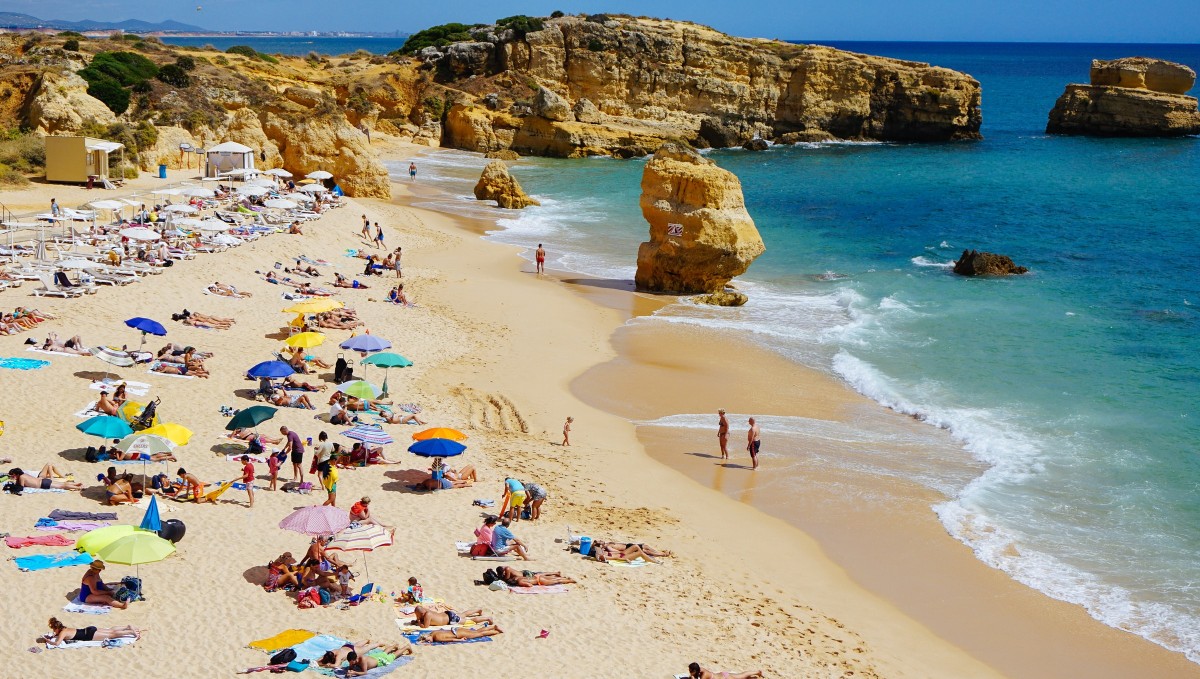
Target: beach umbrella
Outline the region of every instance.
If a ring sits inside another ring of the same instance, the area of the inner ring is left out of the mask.
[[[330,172],[322,170],[317,170],[306,175],[306,178],[317,180],[323,180],[332,178],[333,176]]]
[[[115,366],[122,367],[132,367],[136,362],[127,352],[110,349],[108,347],[99,346],[88,348],[93,357]],[[109,373],[106,368],[105,379],[107,382]]]
[[[75,550],[94,555],[100,550],[119,539],[131,534],[137,529],[133,526],[126,524],[117,524],[95,529],[84,534],[78,538],[75,544]]]
[[[319,184],[310,184],[299,188],[298,191],[305,193],[319,193],[327,191],[325,187]]]
[[[444,439],[456,442],[460,442],[465,440],[469,437],[460,431],[449,428],[438,427],[429,429],[413,434],[412,438],[418,441],[436,438]]]
[[[151,499],[150,504],[146,511],[140,524],[139,529],[157,534],[162,528],[159,510],[155,496],[151,495]]]
[[[263,202],[263,205],[268,208],[279,209],[294,209],[300,206],[294,201],[283,199],[269,199]]]
[[[139,347],[139,351],[144,348],[147,334],[152,334],[158,336],[163,336],[167,334],[166,329],[159,323],[151,319],[140,317],[136,317],[125,320],[125,324],[129,327],[139,330],[141,333],[141,343]]]
[[[34,255],[36,260],[41,261],[48,261],[49,257],[46,243],[43,236],[43,238],[37,242]]]
[[[288,530],[312,536],[321,536],[334,535],[350,526],[350,515],[345,509],[322,505],[301,507],[286,517],[278,524],[281,529]]]
[[[207,198],[211,198],[215,196],[215,191],[206,187],[190,187],[182,190],[182,195],[192,197]]]
[[[365,400],[374,399],[378,397],[382,391],[377,387],[364,380],[355,380],[338,385],[337,390],[350,396]]]
[[[271,175],[279,177],[289,178],[293,176],[293,174],[286,170],[281,168],[275,168],[273,169],[267,170],[263,173],[266,174]]]
[[[137,453],[147,455],[151,455],[164,452],[173,453],[176,447],[175,442],[159,434],[148,434],[144,432],[136,432],[121,439],[115,446],[120,450],[127,453]]]
[[[134,432],[131,428],[122,418],[105,415],[97,415],[75,426],[77,429],[86,434],[107,439],[120,439]]]
[[[219,220],[207,219],[201,222],[199,226],[199,230],[205,233],[218,233],[226,231],[230,228],[230,225]]]
[[[141,415],[147,404],[138,401],[128,400],[118,406],[118,416],[127,422],[131,423]],[[158,424],[158,418],[156,414],[151,423],[151,426]]]
[[[343,436],[372,445],[387,445],[395,442],[390,435],[383,431],[379,425],[358,425],[342,433]]]
[[[182,189],[159,189],[151,191],[151,195],[168,196],[173,196],[182,194]]]
[[[256,405],[242,410],[235,414],[227,424],[225,429],[229,431],[249,427],[257,427],[258,424],[270,420],[275,416],[277,409],[269,406]]]
[[[242,244],[243,241],[231,235],[224,233],[220,233],[212,238],[213,244],[234,246]]]
[[[277,185],[273,179],[259,178],[245,182],[247,186],[255,186],[269,188],[275,188]]]
[[[325,335],[318,332],[303,332],[291,336],[284,342],[290,347],[311,348],[321,345],[325,340]]]
[[[410,360],[398,354],[387,352],[381,352],[364,358],[360,363],[364,365],[372,365],[384,368],[385,372],[385,378],[382,385],[383,394],[389,393],[388,380],[388,370],[392,367],[408,367],[413,364]]]
[[[271,192],[266,188],[261,186],[249,185],[244,185],[237,188],[236,192],[242,195],[253,196],[261,196]]]
[[[57,263],[57,268],[65,270],[81,270],[103,268],[106,266],[89,260],[79,259],[69,259]]]
[[[318,298],[303,301],[282,310],[284,313],[313,314],[321,313],[340,308],[344,306],[342,302],[326,298]]]
[[[134,531],[97,551],[95,557],[106,562],[127,565],[134,565],[136,573],[140,580],[140,565],[160,561],[176,551],[175,545],[154,533],[143,531]]]
[[[88,204],[93,208],[109,210],[122,210],[125,206],[123,203],[115,200],[104,200],[94,201]]]
[[[133,227],[122,229],[119,234],[131,240],[140,241],[152,241],[160,239],[160,234],[148,228],[142,227]]]
[[[368,334],[354,336],[342,342],[339,346],[343,349],[369,353],[381,351],[392,347],[392,343],[384,339]]]
[[[291,366],[285,362],[281,361],[267,361],[255,365],[247,371],[247,375],[254,378],[280,378],[287,377],[295,373]]]
[[[142,430],[141,434],[154,435],[160,436],[169,440],[177,446],[187,445],[193,435],[192,431],[176,423],[172,423],[168,422],[159,424],[146,429]]]
[[[347,552],[356,551],[364,552],[363,562],[365,579],[370,582],[369,569],[367,565],[366,553],[381,547],[393,545],[393,539],[390,531],[377,524],[365,523],[346,528],[337,534],[326,546],[326,550]]]
[[[466,446],[453,440],[440,438],[428,438],[430,439],[421,440],[409,446],[408,451],[423,457],[428,457],[439,458],[456,456],[461,454],[466,450]]]
[[[196,207],[186,204],[173,204],[164,208],[165,211],[175,213],[196,213],[199,211]]]

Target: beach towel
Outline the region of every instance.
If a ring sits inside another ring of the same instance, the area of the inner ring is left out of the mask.
[[[387,675],[411,662],[414,659],[410,656],[396,657],[393,661],[386,665],[374,668],[363,674],[355,675],[359,677],[364,677],[368,679],[376,679]],[[307,669],[326,676],[335,677],[349,677],[348,668],[342,668],[334,669],[318,667],[314,665],[310,665]]]
[[[297,654],[296,661],[301,662],[305,660],[315,661],[321,657],[325,652],[339,648],[347,644],[348,640],[328,635],[321,634],[313,637],[300,643],[290,646]]]
[[[5,543],[9,548],[18,549],[31,546],[71,546],[76,542],[72,539],[60,534],[53,535],[47,535],[28,537],[9,536],[5,538]]]
[[[118,515],[114,512],[93,512],[59,509],[57,508],[49,513],[48,518],[54,521],[63,521],[67,520],[82,521],[114,521],[118,519]]]
[[[82,603],[77,599],[63,606],[63,612],[93,615],[98,615],[110,613],[113,607],[105,605],[97,605]]]
[[[22,489],[22,494],[35,493],[63,493],[68,492],[64,489],[58,488],[49,488],[45,489],[41,488],[29,488],[27,487]]]
[[[166,362],[152,361],[148,367],[147,374],[185,379],[195,379],[195,375],[179,375],[159,372],[155,371],[155,368]],[[175,363],[170,363],[170,365],[182,365]]]
[[[0,358],[0,368],[19,370],[35,370],[50,365],[49,361],[36,359],[18,358],[6,358]]]
[[[243,456],[248,457],[252,462],[267,464],[267,458],[259,455],[249,455],[245,453],[236,453],[232,454],[227,454],[225,458],[229,461],[240,461]]]
[[[27,572],[82,565],[88,565],[93,561],[93,557],[88,554],[71,551],[62,553],[45,555],[36,555],[19,557],[14,560],[18,568],[22,571]]]
[[[420,644],[423,646],[435,646],[452,645],[482,642],[488,642],[492,641],[492,637],[478,637],[480,638],[468,639],[464,639],[452,642],[436,642],[424,644]],[[416,643],[416,639],[415,637],[409,640],[414,643]]]
[[[35,347],[29,347],[26,351],[37,353],[60,356],[79,357],[82,355],[55,351],[45,350]]]
[[[615,559],[609,559],[605,562],[614,567],[637,568],[646,566],[650,563],[640,558],[630,561]]]
[[[325,260],[319,259],[313,259],[303,255],[296,258],[300,261],[313,265],[320,266],[332,266],[332,263]]]
[[[289,629],[272,637],[251,642],[247,646],[270,653],[286,648],[313,638],[318,635],[313,632],[301,629]]]
[[[61,644],[55,645],[51,644],[48,639],[44,645],[48,649],[65,649],[102,647],[107,648],[116,648],[131,645],[138,640],[134,637],[121,637],[119,638],[101,641],[87,641],[83,642],[75,641],[65,641]]]
[[[509,592],[516,594],[542,594],[565,593],[571,591],[564,585],[557,585],[543,586],[539,585],[530,587],[510,587]]]
[[[89,419],[103,414],[96,410],[96,402],[92,402],[79,412],[75,413],[75,417],[81,419]]]
[[[289,666],[286,663],[282,664],[263,666],[253,667],[237,672],[237,674],[247,674],[267,671],[274,673],[278,670],[280,671],[284,670]]]
[[[48,531],[66,531],[71,532],[88,531],[105,527],[112,524],[105,521],[55,521],[44,517],[39,519],[35,525],[35,530]]]

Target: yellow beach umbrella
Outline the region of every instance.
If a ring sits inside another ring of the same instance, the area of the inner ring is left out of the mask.
[[[176,423],[162,423],[141,431],[140,433],[146,435],[153,435],[160,436],[169,440],[176,445],[187,445],[194,432]]]
[[[436,427],[412,434],[412,438],[419,441],[434,438],[438,438],[447,439],[458,442],[466,440],[469,437],[463,433],[451,428]]]
[[[76,541],[75,548],[80,551],[93,555],[117,540],[133,533],[136,527],[131,525],[118,524],[95,529],[84,534]]]
[[[127,400],[118,407],[118,415],[127,422],[132,422],[138,418],[144,410],[147,404],[140,402]],[[156,414],[151,424],[155,425],[160,422]]]
[[[304,332],[290,336],[285,342],[289,347],[310,348],[321,345],[325,340],[325,335],[318,332]]]
[[[106,562],[127,565],[134,565],[140,579],[140,565],[160,561],[176,551],[175,545],[152,532],[138,530],[122,537],[97,551],[95,557]]]
[[[284,313],[312,314],[323,313],[335,309],[343,308],[343,303],[338,301],[327,298],[317,298],[300,302],[290,307],[283,309]]]

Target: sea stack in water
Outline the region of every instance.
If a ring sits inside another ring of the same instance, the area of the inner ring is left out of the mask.
[[[540,205],[540,203],[526,195],[515,178],[510,175],[506,165],[502,160],[494,160],[485,167],[478,182],[474,188],[474,195],[479,200],[495,200],[499,207],[511,209],[518,209],[533,205]]]
[[[1028,267],[1018,266],[1007,256],[973,250],[964,250],[954,267],[954,273],[965,276],[996,276],[1028,273]]]
[[[1200,134],[1200,115],[1196,98],[1185,95],[1195,83],[1195,72],[1187,66],[1166,61],[1141,57],[1133,57],[1107,61],[1093,60],[1089,85],[1069,84],[1050,113],[1046,133],[1100,136],[1162,137]]]
[[[745,206],[740,182],[737,177],[685,145],[669,142],[659,148],[643,170],[641,204],[642,214],[650,226],[650,240],[641,244],[637,258],[636,287],[642,291],[687,294],[720,293],[731,279],[745,272],[753,260],[765,251],[765,246]]]

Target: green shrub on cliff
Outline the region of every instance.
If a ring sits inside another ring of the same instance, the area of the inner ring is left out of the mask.
[[[67,51],[79,51],[80,45],[79,40],[73,38],[65,41],[63,45],[63,49]]]
[[[44,169],[45,163],[45,144],[40,135],[12,130],[5,132],[0,142],[0,164],[7,168],[12,172],[20,175],[29,174],[37,173]]]
[[[236,54],[248,57],[248,58],[274,64],[279,63],[277,59],[270,55],[259,52],[250,46],[240,45],[235,45],[226,49],[225,52],[231,54]]]
[[[410,35],[402,47],[391,54],[409,55],[429,46],[441,47],[457,42],[472,40],[470,29],[482,27],[483,24],[468,25],[459,23],[447,23],[422,30]]]
[[[128,109],[130,98],[130,87],[144,83],[158,74],[158,67],[146,57],[130,52],[99,52],[87,67],[79,71],[79,75],[89,83],[88,94],[100,100],[114,113],[120,115]]]
[[[190,78],[187,72],[177,64],[167,64],[162,67],[156,77],[163,82],[178,88],[187,88],[190,84]]]
[[[128,108],[131,95],[130,90],[123,87],[117,81],[106,78],[94,80],[89,80],[88,94],[104,103],[114,114],[122,115]]]
[[[543,19],[524,15],[516,15],[497,20],[496,24],[501,27],[513,30],[518,37],[524,37],[527,33],[541,31],[544,27]]]

